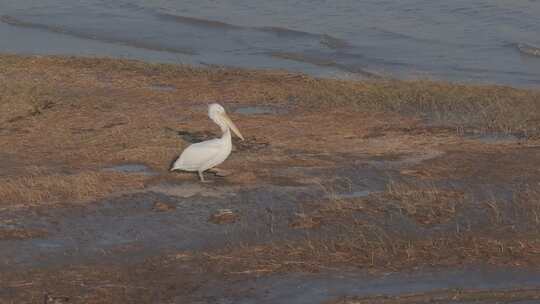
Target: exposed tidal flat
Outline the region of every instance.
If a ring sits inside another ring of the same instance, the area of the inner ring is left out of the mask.
[[[540,127],[540,91],[495,85],[466,85],[425,80],[407,81],[389,79],[345,80],[319,78],[286,71],[156,64],[119,59],[48,56],[0,55],[0,292],[0,302],[147,303],[411,303],[443,300],[451,304],[505,301],[535,302],[539,297]],[[218,136],[218,129],[206,118],[207,104],[217,101],[224,106],[247,140],[234,142],[234,152],[222,166],[229,176],[208,176],[212,183],[200,184],[195,174],[168,172],[169,165],[188,144]]]

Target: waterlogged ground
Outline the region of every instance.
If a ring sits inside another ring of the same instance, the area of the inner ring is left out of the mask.
[[[504,133],[495,126],[475,125],[478,121],[456,124],[435,111],[425,115],[379,110],[333,99],[350,93],[352,83],[321,81],[282,72],[263,73],[233,70],[199,70],[125,62],[55,58],[3,57],[1,75],[4,92],[0,120],[0,195],[0,303],[428,303],[535,303],[540,297],[540,168],[540,145],[534,118]],[[200,184],[195,174],[168,172],[169,164],[188,144],[216,136],[218,129],[206,118],[206,104],[216,101],[223,103],[247,140],[235,140],[233,154],[221,167],[227,174],[207,174],[210,184]],[[457,88],[481,98],[484,91],[500,94],[505,88]],[[522,101],[535,92],[518,91]],[[498,125],[515,126],[510,122],[497,118]],[[339,89],[327,96],[325,86]],[[369,89],[360,84],[355,94]]]

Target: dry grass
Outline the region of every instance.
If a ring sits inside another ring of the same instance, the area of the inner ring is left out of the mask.
[[[319,79],[283,72],[262,72],[237,69],[209,68],[201,69],[184,66],[153,64],[122,60],[54,57],[34,58],[2,55],[0,61],[5,76],[14,74],[20,77],[21,73],[31,73],[38,75],[17,84],[6,79],[3,90],[9,93],[1,100],[23,100],[22,105],[17,105],[18,110],[2,111],[4,120],[30,113],[34,113],[56,101],[50,95],[58,95],[44,80],[53,80],[52,87],[70,85],[88,89],[107,88],[136,90],[151,84],[167,84],[176,87],[184,100],[198,101],[221,100],[240,102],[282,104],[308,104],[312,107],[341,106],[353,106],[360,110],[394,111],[421,116],[435,122],[453,126],[480,128],[487,131],[522,132],[526,135],[537,135],[540,129],[540,92],[499,86],[471,86],[421,80],[411,81],[380,80],[376,81],[354,81]],[[175,92],[161,92],[153,95],[160,95],[164,103],[170,102]]]
[[[196,107],[218,100],[227,104],[268,104],[302,108],[301,116],[287,117],[287,124],[283,126],[289,136],[272,136],[273,143],[292,146],[299,144],[289,137],[302,138],[302,145],[320,143],[303,134],[318,121],[329,130],[358,133],[366,131],[348,122],[360,119],[377,121],[368,112],[390,111],[409,114],[458,128],[470,127],[493,131],[520,132],[528,136],[537,135],[540,122],[540,100],[538,92],[491,86],[479,87],[420,81],[411,82],[389,81],[365,82],[317,79],[297,74],[213,68],[199,69],[182,66],[151,64],[121,60],[54,57],[25,57],[0,55],[2,95],[0,99],[0,144],[6,154],[23,155],[27,158],[66,163],[72,166],[109,164],[119,162],[142,162],[164,170],[170,161],[184,145],[176,132],[181,129],[190,131],[215,128],[202,117],[204,113]],[[261,125],[274,128],[276,134],[284,133],[277,126],[284,121],[279,117],[257,117],[258,121],[246,118],[240,124],[252,134],[261,130]],[[329,116],[327,121],[309,115],[309,108],[316,114],[337,106],[350,112],[334,115],[344,118],[340,121]],[[156,84],[174,87],[175,91],[163,91],[152,89]],[[287,142],[279,143],[277,138],[288,138]],[[302,130],[302,134],[291,134],[295,129]],[[353,116],[349,110],[356,110]]]
[[[10,273],[0,278],[0,282],[3,287],[2,296],[11,296],[15,299],[10,303],[83,303],[87,304],[110,303],[169,303],[174,297],[189,298],[189,294],[201,283],[197,281],[197,276],[187,271],[184,265],[152,261],[125,268],[114,265],[90,265],[66,267],[61,269],[34,269],[25,273]],[[48,294],[53,300],[43,301]],[[179,277],[177,273],[183,273]]]
[[[127,175],[119,173],[110,173],[83,172],[78,174],[66,175],[55,174],[41,175],[33,175],[11,178],[0,178],[0,196],[2,199],[2,207],[18,205],[30,206],[36,204],[66,202],[78,202],[105,196],[105,195],[124,190],[142,188],[145,176],[140,176]]]
[[[532,227],[540,228],[540,184],[535,185],[525,184],[522,190],[517,192],[514,196],[514,200],[512,205],[517,218],[525,219],[526,222],[530,223]]]
[[[399,214],[413,219],[418,225],[427,226],[431,226],[448,222],[454,220],[460,208],[462,208],[466,202],[465,192],[457,190],[445,189],[438,187],[431,182],[423,182],[411,183],[400,181],[390,180],[386,186],[386,191],[371,193],[368,198],[347,198],[341,197],[329,187],[320,185],[331,201],[322,203],[320,208],[313,216],[320,217],[323,213],[327,219],[330,214],[341,216],[349,215],[354,212],[388,214],[395,211]]]
[[[540,109],[540,93],[536,91],[529,91],[497,86],[474,86],[458,85],[428,81],[413,81],[407,82],[389,81],[385,83],[372,83],[362,96],[360,103],[368,103],[380,109],[396,111],[424,116],[429,120],[445,125],[457,127],[474,128],[486,131],[507,132],[519,132],[525,135],[538,135],[540,128],[540,118],[538,114]]]
[[[487,213],[493,225],[508,227],[513,230],[524,231],[533,231],[538,232],[540,228],[540,184],[527,184],[521,185],[521,186],[513,192],[513,199],[510,201],[506,201],[493,197],[486,201],[482,202],[487,210]]]
[[[432,225],[437,223],[441,223],[449,221],[453,219],[457,212],[457,208],[464,203],[464,192],[447,190],[439,188],[432,184],[419,185],[412,185],[407,183],[392,181],[388,184],[386,194],[382,196],[382,199],[393,201],[395,207],[405,214],[415,219],[418,224],[425,225]]]
[[[353,248],[335,243],[325,244],[288,244],[284,246],[262,246],[238,248],[234,254],[216,252],[199,255],[182,252],[168,257],[150,258],[141,263],[124,267],[114,265],[95,265],[71,266],[58,269],[36,269],[26,272],[8,273],[0,278],[0,282],[4,288],[4,295],[11,295],[20,302],[41,303],[45,293],[55,297],[67,297],[70,303],[116,303],[141,302],[146,303],[179,301],[183,303],[194,303],[201,300],[201,292],[195,292],[202,287],[216,285],[208,284],[216,280],[226,282],[219,286],[224,286],[229,282],[236,282],[234,278],[228,282],[227,277],[242,275],[250,280],[255,276],[273,273],[297,271],[319,271],[335,267],[352,266],[368,269],[379,267],[392,270],[429,264],[454,266],[473,261],[497,263],[509,262],[511,256],[522,258],[531,258],[527,264],[537,265],[538,259],[535,255],[539,250],[540,243],[519,243],[519,241],[504,243],[487,239],[470,239],[457,240],[440,239],[429,241],[408,243],[402,242],[392,245],[370,244],[366,249],[359,246]],[[453,299],[470,300],[507,299],[503,291],[497,290],[498,296],[483,295],[478,291],[455,291],[427,293],[421,295],[403,294],[401,302],[394,298],[375,297],[369,298],[349,298],[337,303],[416,303],[431,296],[437,296],[441,299],[451,293]],[[244,289],[229,289],[227,294],[232,297],[237,294],[244,297]],[[520,296],[531,298],[533,292],[523,291]],[[321,245],[326,250],[320,251]]]
[[[42,84],[38,85],[16,83],[2,82],[0,85],[0,90],[2,91],[2,95],[0,95],[0,121],[2,124],[13,122],[28,116],[35,116],[41,114],[43,110],[50,108],[54,105],[53,96],[53,92]]]
[[[380,236],[376,239],[367,239],[358,230],[359,236],[355,238],[351,236],[341,239],[308,240],[292,242],[282,242],[266,245],[240,247],[233,250],[217,252],[208,252],[199,257],[208,270],[228,274],[260,274],[296,272],[317,272],[327,269],[346,269],[355,268],[366,269],[374,271],[391,270],[397,271],[422,267],[460,267],[468,264],[483,263],[498,265],[529,266],[538,266],[540,262],[537,255],[540,251],[540,241],[528,238],[502,239],[496,237],[460,236],[415,239],[385,238]]]
[[[0,228],[0,241],[7,240],[21,240],[41,237],[45,237],[47,234],[47,232],[43,230],[35,229],[10,228],[9,228]]]
[[[323,303],[326,304],[407,304],[430,303],[454,303],[457,301],[461,303],[492,303],[515,302],[538,300],[540,299],[540,289],[534,288],[516,288],[518,289],[496,290],[487,290],[453,289],[440,290],[424,293],[417,293],[398,295],[394,296],[388,295],[361,297],[350,297]]]

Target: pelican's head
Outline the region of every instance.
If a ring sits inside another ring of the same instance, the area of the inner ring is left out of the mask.
[[[240,139],[244,140],[243,136],[235,125],[226,113],[224,108],[218,103],[214,103],[209,105],[208,114],[210,118],[217,124],[221,127],[222,131],[225,132],[229,127]]]

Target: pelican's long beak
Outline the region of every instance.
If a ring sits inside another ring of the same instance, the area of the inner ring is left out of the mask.
[[[223,112],[222,117],[227,124],[233,131],[241,140],[244,140],[244,138],[236,126],[228,116],[225,112],[224,114]]]

